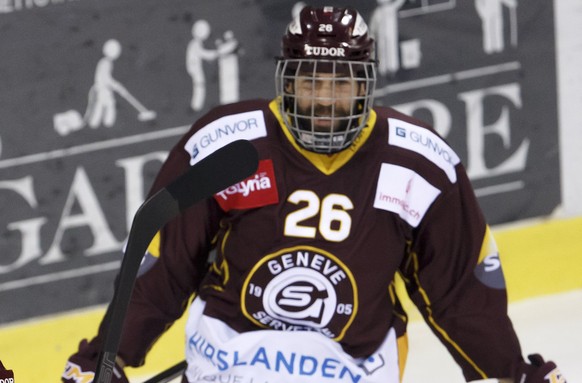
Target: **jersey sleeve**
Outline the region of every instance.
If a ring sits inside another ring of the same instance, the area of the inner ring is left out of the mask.
[[[209,198],[190,207],[179,216],[167,223],[156,235],[142,261],[124,323],[118,354],[126,364],[134,367],[144,364],[146,355],[156,341],[184,312],[192,295],[196,293],[206,272],[208,255],[212,247],[212,240],[219,227],[220,209],[213,198]],[[171,151],[158,174],[149,194],[153,194],[187,170],[190,157],[184,149],[184,145],[189,135],[186,135]],[[97,338],[92,341],[98,344],[103,341],[104,335],[103,320]]]
[[[135,367],[144,364],[146,355],[156,341],[176,320],[182,316],[192,296],[198,293],[201,284],[208,271],[208,259],[216,236],[220,229],[220,223],[225,214],[214,198],[210,197],[191,206],[160,229],[146,252],[138,273],[123,327],[118,354],[127,365]],[[235,139],[256,139],[266,135],[262,111],[269,105],[263,100],[251,100],[234,104],[218,106],[199,118],[172,149],[157,175],[148,197],[169,184],[192,166]],[[104,335],[103,320],[97,336],[90,345],[100,348]]]
[[[401,269],[411,299],[419,309],[429,327],[445,346],[456,362],[460,366],[467,381],[496,377],[510,377],[514,366],[521,360],[520,346],[507,313],[507,297],[503,275],[496,245],[479,206],[468,178],[461,163],[455,167],[457,175],[456,181],[439,196],[415,231],[409,246],[407,257]]]

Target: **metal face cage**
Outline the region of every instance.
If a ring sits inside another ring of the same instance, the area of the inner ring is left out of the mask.
[[[300,146],[317,153],[333,153],[343,150],[351,145],[366,125],[372,105],[376,78],[375,62],[348,61],[344,60],[281,59],[277,61],[276,80],[276,90],[284,122]]]

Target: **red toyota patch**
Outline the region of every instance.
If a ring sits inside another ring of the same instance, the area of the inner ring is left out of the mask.
[[[278,203],[278,192],[274,172],[273,164],[271,159],[259,160],[258,170],[255,174],[240,182],[214,195],[214,197],[224,211],[228,211],[234,209],[247,209],[270,205]]]

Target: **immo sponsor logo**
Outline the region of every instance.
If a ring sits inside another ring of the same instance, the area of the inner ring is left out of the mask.
[[[391,164],[383,163],[379,175],[374,206],[375,208],[393,212],[397,214],[413,227],[417,227],[428,210],[441,191],[432,185],[417,173],[410,169],[400,166]]]
[[[400,207],[411,220],[418,221],[420,220],[421,216],[420,212],[410,207],[410,205],[406,201],[394,196],[383,194],[381,190],[377,197],[380,202],[384,202],[388,204],[400,206]]]

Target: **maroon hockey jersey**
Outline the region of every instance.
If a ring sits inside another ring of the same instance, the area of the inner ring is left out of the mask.
[[[407,318],[394,291],[394,275],[399,272],[405,282],[410,296],[433,331],[461,367],[467,380],[511,376],[512,367],[521,359],[520,347],[507,313],[506,291],[497,251],[462,164],[452,148],[427,125],[389,108],[375,108],[367,127],[349,149],[332,155],[311,153],[298,146],[284,126],[276,101],[254,100],[216,108],[197,121],[171,151],[152,188],[152,194],[219,147],[237,139],[249,139],[258,150],[260,161],[257,173],[187,210],[160,231],[146,254],[155,261],[143,263],[128,313],[118,354],[130,365],[141,365],[152,343],[181,315],[194,293],[206,300],[206,314],[219,319],[239,332],[272,329],[284,331],[316,331],[340,343],[345,351],[355,357],[368,357],[380,344],[391,327],[404,338]]]

